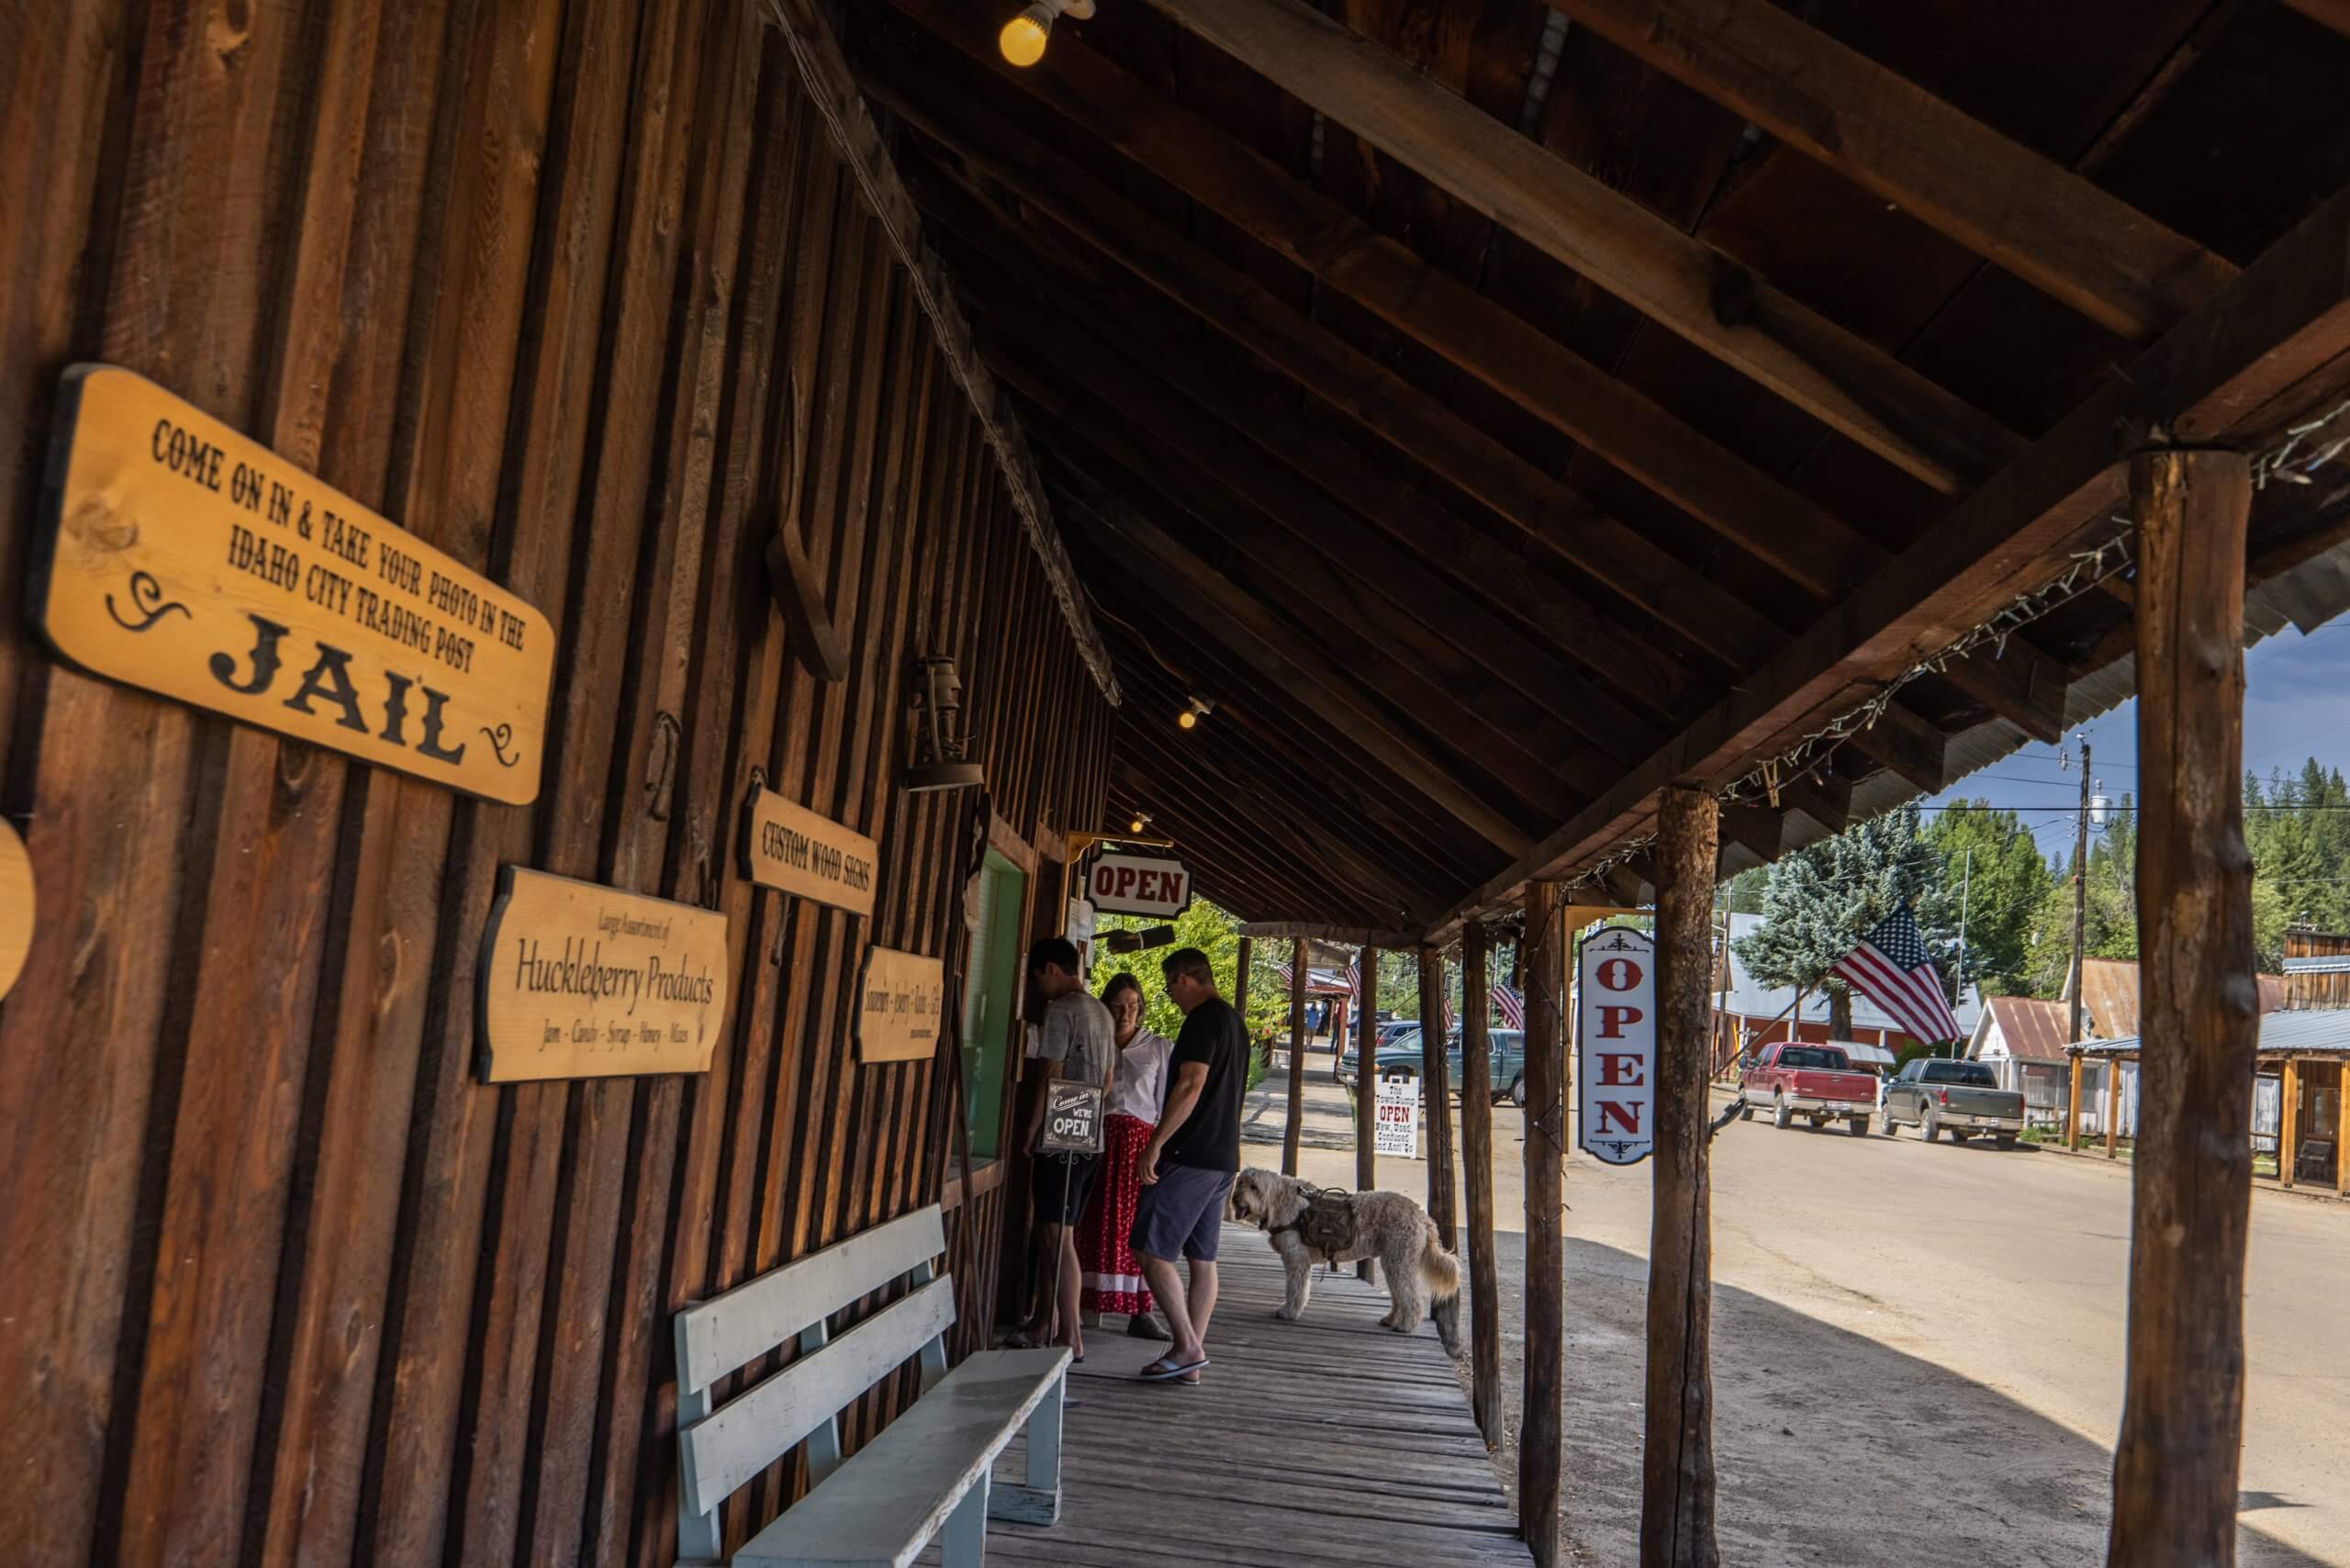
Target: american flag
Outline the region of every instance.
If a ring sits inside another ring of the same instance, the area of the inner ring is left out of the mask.
[[[1510,1029],[1522,1031],[1525,1027],[1523,999],[1519,992],[1504,983],[1495,982],[1491,989],[1491,1004],[1502,1025]]]
[[[1836,964],[1831,972],[1876,1002],[1906,1032],[1925,1044],[1958,1039],[1962,1032],[1947,1001],[1940,977],[1909,908],[1903,905],[1862,936],[1854,949]]]
[[[1360,991],[1360,959],[1349,961],[1346,974],[1346,979],[1348,993],[1359,995]]]

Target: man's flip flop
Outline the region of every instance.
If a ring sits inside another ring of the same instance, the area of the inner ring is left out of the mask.
[[[1163,1357],[1150,1363],[1136,1374],[1139,1379],[1147,1381],[1174,1381],[1183,1379],[1184,1374],[1193,1372],[1211,1364],[1210,1359],[1203,1357],[1193,1362],[1177,1363],[1170,1358]]]

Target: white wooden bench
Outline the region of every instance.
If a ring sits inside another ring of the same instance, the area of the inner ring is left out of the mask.
[[[941,1531],[946,1568],[977,1568],[982,1562],[989,1517],[1047,1525],[1057,1522],[1066,1350],[981,1351],[948,1373],[943,1334],[955,1319],[952,1281],[934,1270],[945,1245],[941,1211],[935,1205],[901,1217],[681,1312],[675,1320],[678,1375],[681,1486],[679,1562],[683,1565],[906,1565]],[[804,1439],[809,1443],[810,1492],[729,1558],[722,1549],[720,1510],[726,1498]],[[837,1414],[879,1381],[919,1355],[922,1395],[854,1457],[842,1461]],[[715,1408],[711,1391],[718,1381],[787,1342],[800,1351],[789,1365]],[[912,1287],[901,1298],[834,1339],[826,1318],[848,1305],[902,1279]],[[992,1463],[1024,1424],[1027,1436],[1026,1484],[993,1486]]]

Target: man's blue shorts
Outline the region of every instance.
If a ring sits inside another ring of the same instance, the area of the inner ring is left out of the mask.
[[[1236,1178],[1235,1173],[1177,1165],[1160,1164],[1157,1182],[1142,1187],[1129,1239],[1132,1249],[1138,1254],[1170,1260],[1180,1256],[1195,1260],[1214,1260],[1227,1196]]]

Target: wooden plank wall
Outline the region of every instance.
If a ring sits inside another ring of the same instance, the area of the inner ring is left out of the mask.
[[[2288,971],[2284,978],[2283,1008],[2295,1009],[2350,1007],[2350,973],[2295,973]],[[2288,931],[2284,937],[2284,957],[2288,962],[2298,958],[2350,958],[2350,934],[2307,931]]]
[[[936,1196],[953,1110],[931,1064],[859,1068],[845,1047],[845,1008],[864,938],[960,959],[960,887],[973,811],[988,804],[1020,834],[1100,820],[1111,710],[1085,671],[960,387],[756,6],[738,0],[408,0],[401,5],[81,0],[29,9],[0,61],[0,800],[34,857],[42,917],[26,972],[0,1013],[0,1534],[14,1562],[667,1562],[675,1553],[670,1311]],[[481,803],[58,668],[23,619],[21,589],[57,375],[84,358],[126,364],[272,446],[541,606],[562,633],[543,795],[528,809]],[[498,868],[510,861],[724,910],[734,952],[731,1036],[706,1076],[480,1087],[472,1077],[475,967]],[[733,835],[754,778],[881,839],[885,880],[870,927],[744,883]],[[912,659],[954,654],[990,795],[901,793]],[[854,657],[845,684],[819,684],[789,658],[760,562],[778,523],[799,529]],[[737,1530],[778,1509],[797,1477],[786,1469],[738,1502]],[[982,1198],[956,1260],[989,1256],[1001,1206]],[[907,1391],[900,1379],[857,1411],[851,1440],[870,1436]],[[975,1267],[962,1294],[975,1319],[992,1282]]]

